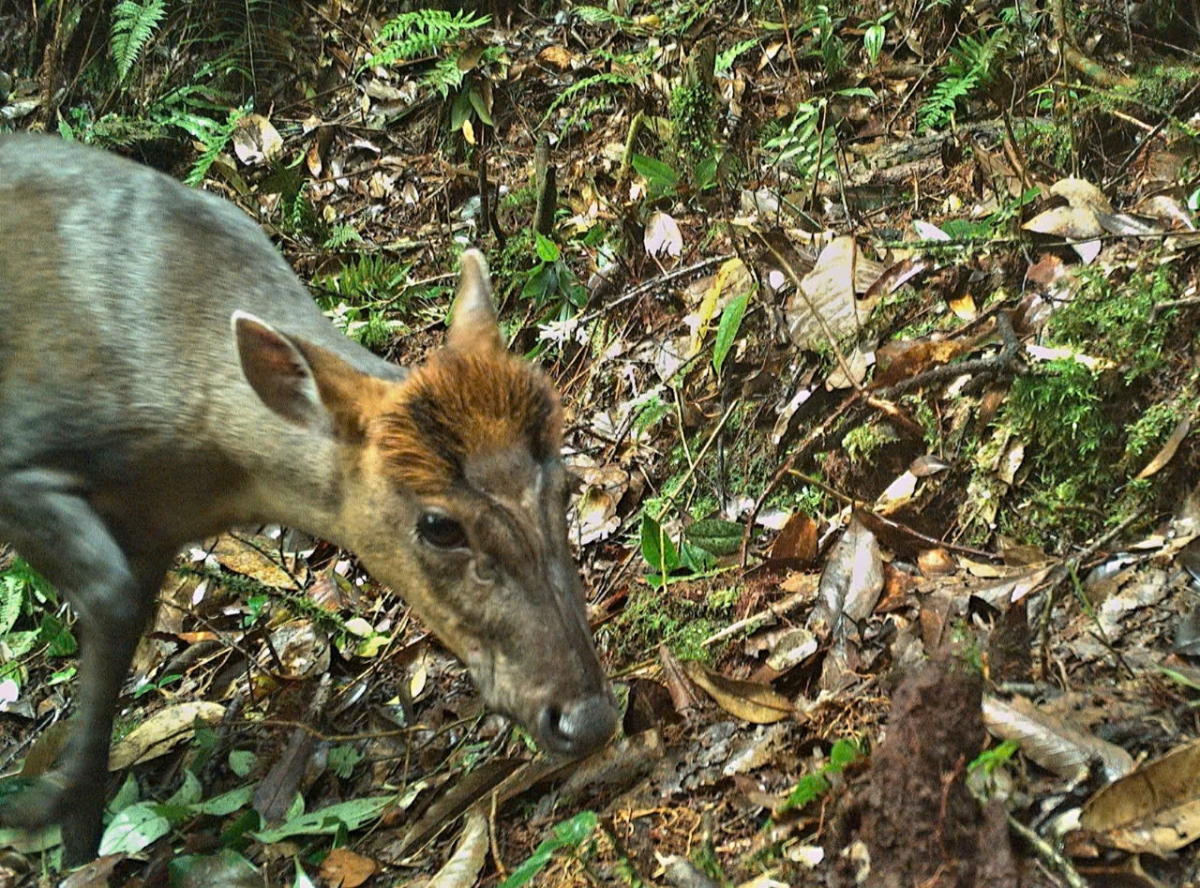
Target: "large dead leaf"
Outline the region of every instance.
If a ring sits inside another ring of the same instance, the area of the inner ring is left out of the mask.
[[[1086,772],[1091,762],[1099,761],[1109,779],[1115,779],[1133,769],[1133,758],[1120,747],[1102,740],[1055,716],[1041,711],[1025,698],[1017,697],[1008,702],[986,695],[983,702],[984,723],[988,731],[998,739],[1019,741],[1022,753],[1040,766],[1066,779],[1075,779]]]
[[[882,558],[877,539],[855,515],[827,561],[820,580],[818,601],[806,625],[820,638],[832,633],[842,638],[848,634],[857,634],[856,624],[866,619],[871,614],[883,588]]]
[[[1089,831],[1100,843],[1134,853],[1147,853],[1162,856],[1183,847],[1200,838],[1200,739],[1176,749],[1098,791],[1085,805],[1080,820],[1081,828]]]
[[[156,712],[112,747],[109,762],[109,770],[120,770],[164,755],[181,743],[190,741],[194,735],[196,720],[212,725],[220,722],[224,715],[225,707],[216,703],[197,701],[168,706]]]
[[[708,693],[721,708],[742,720],[758,724],[769,724],[780,721],[793,714],[794,708],[789,700],[768,687],[757,683],[732,679],[708,669],[698,661],[687,661],[683,665],[688,677],[698,686]]]
[[[835,239],[822,250],[811,272],[804,276],[797,291],[788,302],[785,313],[790,338],[799,348],[808,349],[827,346],[831,338],[836,342],[857,333],[861,323],[870,315],[875,299],[857,300],[855,293],[856,267],[858,257],[855,239],[849,235]]]
[[[322,863],[319,871],[322,878],[337,888],[359,888],[379,870],[379,866],[373,859],[357,853],[346,847],[332,849]]]
[[[461,836],[452,856],[427,884],[427,888],[471,888],[475,883],[484,864],[489,844],[487,817],[480,811],[476,809],[467,813]]]

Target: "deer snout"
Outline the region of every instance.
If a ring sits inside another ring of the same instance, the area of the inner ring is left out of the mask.
[[[617,725],[618,712],[616,704],[610,693],[602,693],[576,700],[564,707],[546,705],[538,715],[537,732],[540,740],[556,753],[576,757],[594,752],[601,748],[613,734]]]

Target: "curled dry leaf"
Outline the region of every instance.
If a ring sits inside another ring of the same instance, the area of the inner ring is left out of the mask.
[[[427,888],[471,888],[475,883],[484,864],[489,844],[488,825],[486,816],[479,809],[472,809],[466,816],[461,836],[452,856],[427,884]]]
[[[1183,847],[1200,838],[1200,739],[1176,749],[1098,791],[1085,805],[1079,825],[1103,844],[1134,853],[1147,853],[1162,856]]]
[[[797,347],[806,349],[828,345],[831,336],[838,341],[858,332],[861,320],[865,320],[874,305],[874,298],[858,300],[855,295],[856,266],[858,259],[856,242],[852,236],[841,236],[833,240],[820,254],[811,272],[804,276],[797,291],[789,300],[785,312],[790,337]]]
[[[240,120],[233,134],[233,146],[236,156],[244,165],[253,165],[276,158],[283,149],[283,141],[275,127],[262,115],[254,113],[247,115]]]
[[[322,863],[319,871],[322,878],[337,888],[358,888],[379,870],[379,866],[373,859],[357,853],[346,847],[332,849]]]
[[[992,735],[1002,740],[1015,740],[1020,742],[1022,753],[1040,766],[1065,779],[1075,779],[1085,773],[1093,759],[1100,762],[1107,779],[1114,780],[1130,772],[1134,765],[1132,757],[1122,748],[1099,739],[1059,718],[1042,712],[1028,700],[1018,696],[1007,702],[993,696],[985,696],[983,703],[984,725]]]
[[[190,741],[194,735],[196,720],[212,725],[220,722],[225,712],[225,707],[219,704],[201,701],[195,701],[165,707],[155,713],[113,746],[110,756],[109,765],[110,770],[120,770],[164,755],[181,743]]]
[[[767,686],[751,682],[732,679],[710,670],[698,661],[688,661],[683,664],[684,670],[691,681],[708,693],[721,708],[742,720],[757,724],[769,724],[780,721],[794,713],[794,708],[790,701]]]

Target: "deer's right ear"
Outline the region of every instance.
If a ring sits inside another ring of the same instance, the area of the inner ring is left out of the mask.
[[[461,354],[496,353],[505,351],[495,309],[492,303],[490,277],[486,260],[480,251],[470,248],[461,257],[460,281],[447,338],[447,347]]]
[[[235,311],[230,319],[243,374],[263,403],[275,413],[296,424],[316,430],[330,428],[329,413],[322,400],[312,366],[294,342],[263,321],[245,312]]]

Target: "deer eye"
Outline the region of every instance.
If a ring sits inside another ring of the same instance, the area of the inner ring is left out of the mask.
[[[424,541],[438,548],[447,549],[463,548],[467,542],[466,532],[461,524],[456,520],[438,512],[425,512],[419,518],[417,524],[417,532]]]

